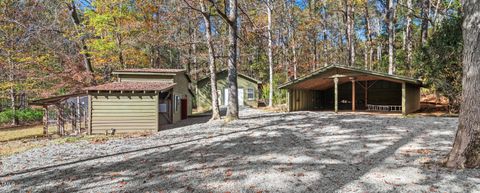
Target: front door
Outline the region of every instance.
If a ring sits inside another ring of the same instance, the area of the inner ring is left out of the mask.
[[[243,95],[244,97],[243,93],[243,89],[238,89],[238,93],[237,91],[238,96],[238,100],[239,106],[243,106],[244,104]],[[227,106],[228,104],[229,92],[228,88],[224,90],[224,106]]]
[[[243,102],[244,97],[242,96],[244,96],[243,91],[243,89],[238,89],[238,100],[239,106],[243,106],[244,104],[244,100]]]
[[[224,98],[223,96],[224,100],[224,104],[222,105],[227,106],[228,104],[229,92],[228,88],[224,90]]]
[[[187,119],[188,115],[188,100],[186,99],[181,99],[181,119],[184,120],[182,119]]]

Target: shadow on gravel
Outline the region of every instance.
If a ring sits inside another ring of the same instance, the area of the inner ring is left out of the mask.
[[[273,187],[267,191],[278,192],[332,192],[361,177],[380,164],[388,157],[393,155],[396,150],[410,142],[420,134],[419,129],[407,128],[398,123],[398,117],[384,117],[382,121],[388,123],[388,127],[374,126],[378,119],[374,116],[336,115],[317,113],[299,112],[284,114],[269,114],[249,116],[231,124],[247,128],[214,135],[208,135],[185,141],[154,146],[50,166],[23,171],[2,176],[16,176],[14,180],[17,190],[24,190],[36,187],[35,191],[50,192],[100,191],[98,190],[130,192],[147,191],[216,192],[228,189],[221,184],[231,184],[231,191],[236,192],[242,191],[255,192],[264,189],[257,179],[264,179],[260,182]],[[55,185],[42,186],[46,182],[62,182]],[[109,158],[124,157],[119,161],[110,161]],[[270,182],[268,176],[275,176]],[[253,122],[261,124],[252,126]],[[267,184],[274,182],[279,184]]]

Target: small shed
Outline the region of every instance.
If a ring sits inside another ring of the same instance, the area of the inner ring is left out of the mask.
[[[238,96],[239,106],[243,106],[258,107],[258,100],[260,95],[259,90],[259,86],[261,83],[261,81],[246,75],[242,73],[238,73],[237,76],[238,92]],[[196,92],[197,110],[202,111],[210,110],[212,106],[211,103],[211,83],[209,76],[197,81],[197,94]],[[216,76],[217,80],[217,87],[219,99],[219,106],[225,106],[228,102],[228,81],[227,79],[228,73],[227,69],[217,72]]]
[[[160,130],[162,125],[176,122],[186,118],[191,115],[192,109],[193,94],[190,89],[190,79],[183,69],[129,69],[113,72],[117,77],[117,82],[114,82],[96,86],[85,88],[88,94],[89,101],[90,127],[90,133],[98,134],[107,132],[114,129],[117,132],[152,131],[156,131]]]
[[[314,110],[330,110],[337,112],[340,110],[349,110],[354,111],[358,110],[375,111],[399,112],[406,114],[416,111],[420,108],[420,88],[423,86],[420,80],[407,77],[366,70],[352,67],[336,65],[332,65],[320,69],[307,75],[281,85],[280,88],[288,90],[287,101],[289,111]]]

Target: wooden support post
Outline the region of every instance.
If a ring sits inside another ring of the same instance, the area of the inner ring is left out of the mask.
[[[56,110],[57,122],[57,131],[58,135],[63,136],[64,134],[64,125],[63,108],[61,104],[57,104],[56,107],[57,112]]]
[[[352,104],[351,108],[352,106],[352,111],[355,112],[356,108],[356,100],[355,85],[355,78],[352,77],[351,79],[352,85],[352,98],[351,102]]]
[[[48,105],[44,105],[43,108],[44,108],[43,123],[43,135],[47,137],[48,137],[48,131],[49,125],[48,121],[49,117],[48,112]]]
[[[338,77],[334,77],[334,112],[337,113],[338,113]]]
[[[404,81],[402,84],[402,102],[401,100],[402,108],[402,114],[405,115],[407,114],[406,107],[406,84]]]
[[[80,96],[77,96],[76,101],[76,124],[77,128],[76,126],[76,131],[78,135],[81,133],[81,120],[80,103]]]
[[[76,105],[72,103],[69,106],[70,111],[70,115],[71,127],[72,132],[75,132],[77,126],[76,123],[76,112],[75,107]]]
[[[290,112],[292,111],[292,98],[291,89],[288,89],[286,95],[287,93],[287,111]]]
[[[84,109],[83,114],[84,128],[87,129],[88,127],[87,111],[87,110]]]
[[[368,100],[368,81],[365,81],[365,82],[364,86],[365,84],[364,90],[365,94],[364,92],[365,96],[365,101],[364,99],[365,103],[365,108],[367,108]]]

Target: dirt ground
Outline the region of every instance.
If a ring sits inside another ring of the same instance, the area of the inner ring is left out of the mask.
[[[114,191],[129,192],[322,192],[480,192],[480,169],[450,170],[439,165],[451,147],[458,119],[449,117],[402,116],[382,114],[363,114],[320,112],[298,112],[284,113],[268,112],[251,109],[245,109],[240,112],[241,120],[231,122],[227,124],[222,121],[205,122],[209,118],[200,116],[182,122],[181,126],[169,128],[149,136],[102,141],[95,143],[84,141],[51,145],[34,149],[0,159],[0,192],[25,191],[40,192],[110,192]]]

